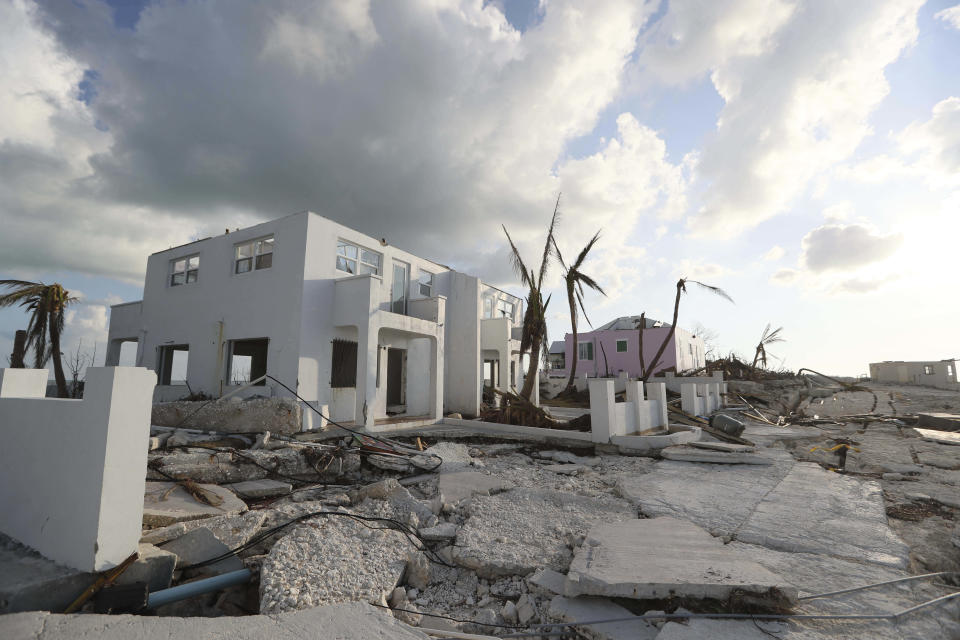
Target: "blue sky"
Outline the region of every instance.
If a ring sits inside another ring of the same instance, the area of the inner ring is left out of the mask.
[[[766,323],[784,327],[785,342],[772,349],[783,366],[857,375],[873,360],[960,358],[954,289],[954,236],[960,229],[960,11],[955,1],[885,0],[719,0],[712,3],[610,0],[583,5],[572,1],[414,2],[247,3],[224,0],[29,2],[12,0],[0,12],[0,208],[0,275],[57,282],[82,295],[68,327],[68,348],[104,342],[110,303],[139,299],[147,254],[196,238],[308,208],[516,291],[499,225],[505,223],[532,260],[557,193],[562,192],[560,244],[569,255],[599,229],[604,233],[586,268],[610,293],[587,298],[595,323],[638,312],[669,320],[676,278],[686,276],[725,288],[737,304],[692,289],[681,306],[681,326],[702,325],[716,334],[716,350],[749,356]],[[0,352],[6,354],[25,317],[18,309],[0,311]],[[569,327],[565,303],[552,305],[549,331],[558,339]]]

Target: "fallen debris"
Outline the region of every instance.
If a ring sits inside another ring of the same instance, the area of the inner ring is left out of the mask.
[[[597,640],[652,640],[657,637],[659,630],[655,624],[641,619],[629,620],[632,615],[630,611],[604,598],[592,598],[586,597],[570,598],[559,595],[550,600],[548,615],[554,620],[570,623],[578,623],[578,628],[589,638]],[[590,625],[583,625],[582,623],[598,620],[619,620],[611,623]]]
[[[768,465],[774,463],[771,458],[761,455],[739,451],[733,451],[713,450],[683,445],[678,445],[665,448],[659,453],[663,458],[671,460],[708,463],[727,464]]]
[[[153,527],[164,526],[178,522],[222,515],[237,515],[247,510],[247,505],[228,489],[216,485],[208,484],[198,485],[202,490],[216,496],[221,502],[217,506],[199,501],[180,484],[169,482],[147,482],[144,501],[143,525]]]

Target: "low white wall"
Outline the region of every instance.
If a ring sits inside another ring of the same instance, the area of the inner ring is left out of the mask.
[[[88,367],[83,400],[44,399],[47,373],[40,377],[32,370],[0,369],[0,530],[53,560],[82,571],[102,571],[116,566],[137,550],[141,531],[152,394],[157,375],[147,369],[131,367]],[[17,388],[19,397],[10,397],[1,390]]]
[[[645,386],[641,381],[623,381],[626,391],[626,401],[621,403],[615,401],[615,380],[611,378],[594,379],[589,380],[589,390],[593,441],[597,443],[608,443],[615,437],[637,434],[668,427],[666,388],[662,383],[649,383]]]
[[[720,384],[720,394],[727,394],[727,386],[723,379],[723,375],[720,371],[708,376],[693,376],[689,377],[685,376],[677,377],[673,372],[666,372],[663,377],[657,376],[650,378],[649,382],[665,383],[668,390],[674,393],[681,393],[681,386],[684,384]]]

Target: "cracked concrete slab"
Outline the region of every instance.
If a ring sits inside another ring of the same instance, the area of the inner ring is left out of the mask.
[[[143,519],[143,525],[157,527],[169,525],[178,522],[224,515],[237,515],[247,511],[247,505],[228,489],[216,485],[206,484],[198,485],[203,489],[211,493],[223,502],[215,506],[196,500],[183,486],[170,482],[153,482],[147,481],[145,489]]]
[[[814,553],[857,559],[898,567],[907,567],[909,549],[888,526],[880,484],[830,472],[813,463],[797,463],[778,485],[761,500],[746,521],[735,533],[735,538],[742,542],[752,543],[784,551]]]
[[[498,476],[470,471],[460,471],[441,474],[438,479],[438,491],[442,505],[449,508],[466,499],[476,495],[491,495],[514,487],[513,483]]]
[[[81,614],[66,615],[37,612],[22,613],[0,616],[0,637],[12,639],[47,640],[127,640],[134,637],[140,640],[258,640],[265,638],[276,640],[325,640],[331,638],[342,640],[396,639],[401,640],[428,640],[429,636],[397,620],[387,613],[364,603],[352,602],[271,616],[262,615],[233,617],[199,618]]]
[[[593,596],[629,598],[644,600],[664,600],[672,598],[726,601],[735,595],[753,604],[779,609],[795,601],[798,593],[783,578],[730,547],[701,528],[685,520],[669,517],[598,524],[591,528],[582,546],[577,550],[568,573],[565,590],[567,596]]]
[[[617,482],[617,490],[621,496],[634,502],[646,516],[673,516],[686,519],[706,529],[713,535],[730,535],[747,519],[761,499],[779,483],[796,463],[787,451],[769,450],[764,453],[774,460],[773,465],[761,466],[726,465],[671,461],[658,462],[650,472],[642,475],[622,475]]]
[[[766,456],[743,451],[712,450],[683,445],[664,448],[659,454],[664,458],[670,460],[709,463],[726,464],[772,465],[773,460]]]
[[[492,496],[476,496],[467,509],[468,519],[459,531],[453,555],[456,562],[475,571],[482,577],[513,575],[526,575],[542,567],[565,572],[572,556],[572,550],[593,524],[603,521],[615,521],[636,518],[636,511],[628,502],[604,495],[591,497],[556,491],[519,488]]]
[[[632,615],[630,611],[604,598],[569,598],[562,596],[556,596],[550,602],[548,614],[553,620],[571,623],[578,623],[599,620],[625,618]],[[578,626],[577,631],[592,640],[652,640],[658,636],[659,630],[656,626],[644,620],[622,620],[611,623]]]

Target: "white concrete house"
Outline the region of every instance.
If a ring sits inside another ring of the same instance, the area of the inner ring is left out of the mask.
[[[952,390],[960,390],[960,377],[958,377],[958,366],[960,362],[954,359],[947,359],[938,361],[886,361],[869,364],[871,380],[882,382],[914,384]]]
[[[518,351],[524,301],[466,274],[409,253],[308,211],[156,253],[148,258],[143,300],[112,306],[106,366],[119,364],[123,342],[136,342],[135,365],[156,369],[159,379],[154,401],[176,400],[193,392],[219,397],[268,372],[319,407],[327,406],[331,419],[371,427],[378,421],[419,418],[432,421],[445,411],[478,414],[484,380],[501,389],[520,387],[523,372]],[[290,395],[269,379],[240,395]]]

